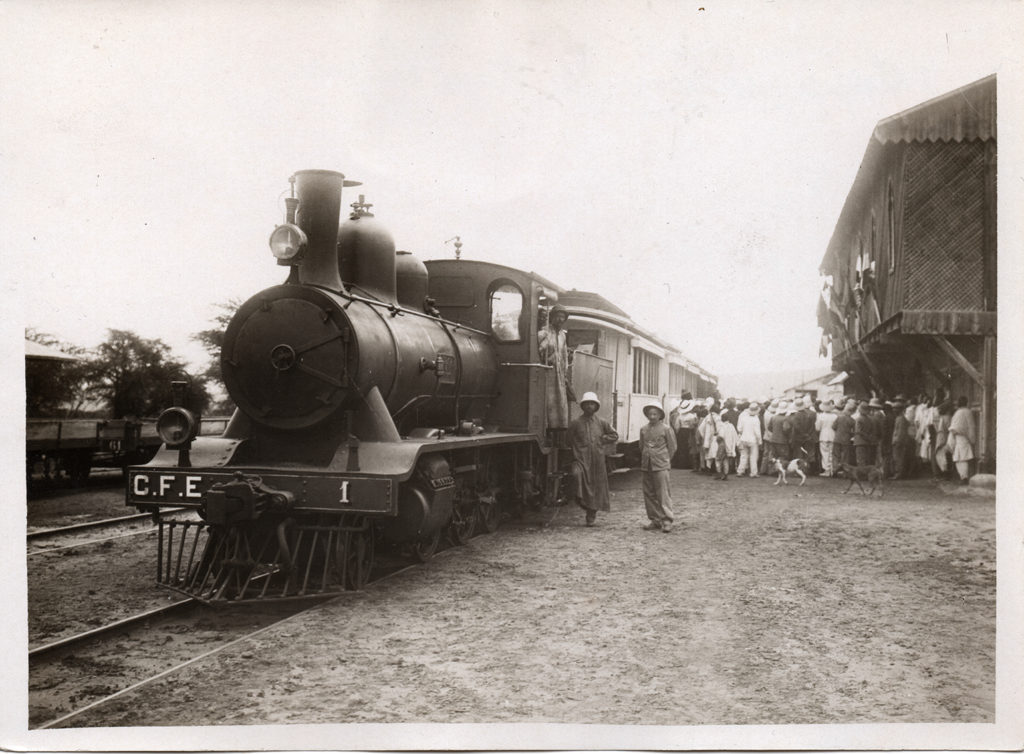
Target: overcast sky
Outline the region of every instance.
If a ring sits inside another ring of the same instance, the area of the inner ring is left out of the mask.
[[[598,291],[714,373],[821,367],[814,310],[820,286],[817,268],[877,121],[992,73],[1000,73],[1000,115],[1020,63],[1020,2],[625,2],[116,2],[8,0],[2,3],[2,164],[5,294],[17,328],[34,327],[85,347],[96,346],[114,326],[164,340],[187,361],[201,362],[204,354],[188,337],[209,325],[217,303],[244,297],[284,279],[266,247],[269,233],[282,218],[289,174],[303,168],[335,169],[365,184],[342,197],[345,206],[364,193],[399,245],[426,259],[452,255],[451,236],[462,236],[464,256],[533,270],[566,287]]]

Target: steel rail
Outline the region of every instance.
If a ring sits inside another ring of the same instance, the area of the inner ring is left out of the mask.
[[[100,538],[87,540],[70,544],[49,547],[43,546],[39,549],[31,550],[27,552],[27,557],[31,557],[35,556],[88,547],[94,545],[118,539],[155,533],[155,529],[144,529]]]
[[[260,628],[200,654],[154,675],[54,719],[33,727],[35,730],[51,728],[177,672],[199,661],[253,638],[300,616],[315,608],[340,598],[341,595],[318,600],[313,604]],[[67,646],[76,641],[98,633],[113,630],[113,626],[122,625],[123,621],[114,624],[39,648],[30,652],[30,660],[42,653],[52,651],[60,645]],[[365,586],[379,583],[421,565],[417,563],[412,563],[388,572],[369,582]],[[199,604],[197,600],[188,599],[145,614],[149,618],[160,612],[178,608],[185,604],[194,603]],[[141,615],[127,621],[142,621]],[[457,547],[437,553],[454,552]]]
[[[135,521],[152,517],[153,513],[139,513],[126,516],[79,523],[65,526],[39,530],[27,533],[26,537],[30,540],[43,537],[74,532]],[[178,512],[189,509],[184,507],[176,507],[161,510],[160,514]]]
[[[29,660],[36,660],[49,654],[84,642],[99,636],[117,631],[141,622],[177,611],[187,605],[198,604],[196,600],[190,598],[177,601],[97,628],[64,638],[28,651]]]

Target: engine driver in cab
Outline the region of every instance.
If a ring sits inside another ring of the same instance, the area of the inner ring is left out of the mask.
[[[548,429],[554,431],[555,446],[563,446],[562,438],[570,420],[569,413],[569,403],[577,401],[571,383],[571,366],[569,362],[565,325],[569,315],[563,306],[556,304],[549,310],[546,323],[538,333],[538,349],[541,363],[553,368],[547,382],[546,399],[547,421]]]

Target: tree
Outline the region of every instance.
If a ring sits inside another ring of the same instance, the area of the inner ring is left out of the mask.
[[[144,339],[130,331],[110,329],[105,342],[97,348],[88,368],[88,381],[93,395],[107,403],[114,419],[132,415],[140,417],[156,416],[161,410],[175,404],[172,381],[185,381],[190,384],[185,400],[186,408],[202,413],[211,399],[202,375],[190,376],[184,363],[172,357],[168,346],[159,339]]]
[[[77,359],[67,361],[27,358],[25,366],[26,372],[26,412],[27,417],[52,418],[68,418],[77,414],[88,399],[88,389],[86,377],[88,362],[85,349],[62,341],[50,334],[37,331],[33,328],[25,328],[25,339],[56,349]]]
[[[242,303],[239,299],[233,298],[228,301],[216,305],[219,311],[210,322],[215,326],[194,334],[191,339],[201,344],[210,357],[210,362],[201,376],[209,386],[213,387],[222,394],[225,392],[220,359],[224,341],[225,330]],[[216,414],[230,414],[235,407],[229,397],[214,402],[213,409]]]

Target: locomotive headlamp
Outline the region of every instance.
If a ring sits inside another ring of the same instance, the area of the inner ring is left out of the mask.
[[[162,412],[157,421],[156,427],[157,433],[161,439],[170,448],[177,448],[185,446],[196,437],[198,426],[197,418],[192,412],[180,407],[173,407]]]
[[[276,227],[272,233],[269,242],[272,253],[281,265],[289,265],[298,264],[301,260],[304,252],[308,245],[308,238],[302,229],[291,223],[286,223]]]

